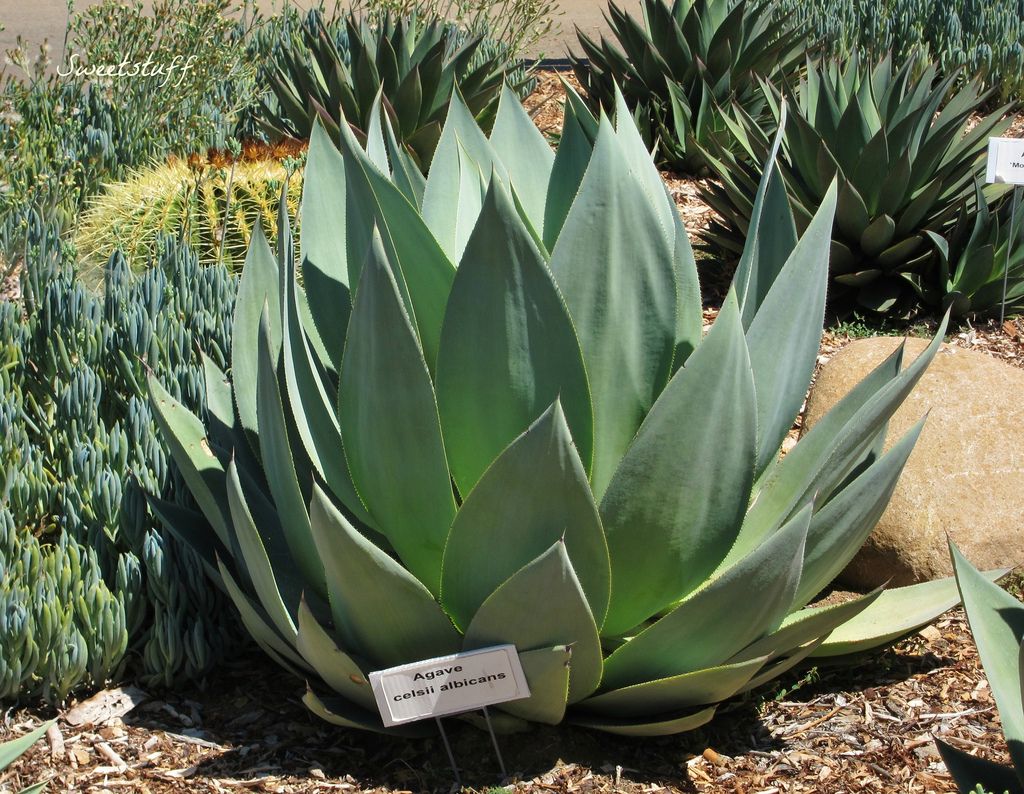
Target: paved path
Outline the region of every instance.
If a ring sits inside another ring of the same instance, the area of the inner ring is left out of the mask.
[[[55,61],[59,58],[67,20],[67,8],[65,0],[0,0],[0,22],[6,29],[0,32],[0,54],[12,47],[18,34],[35,46],[47,38],[52,46],[51,54]],[[562,13],[557,17],[561,29],[540,43],[529,55],[561,58],[565,56],[566,48],[575,42],[575,25],[592,35],[606,29],[602,13],[606,5],[602,0],[557,0]],[[267,13],[281,6],[281,0],[258,0],[259,7]],[[639,15],[640,0],[619,0],[619,4]],[[292,0],[295,5],[306,8],[312,4],[310,0]],[[81,9],[91,4],[89,0],[76,0],[75,9]]]

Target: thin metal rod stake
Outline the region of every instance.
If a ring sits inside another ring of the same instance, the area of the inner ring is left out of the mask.
[[[498,760],[501,773],[503,780],[508,778],[506,769],[500,749],[490,718],[488,709],[485,705],[482,709],[495,752]]]
[[[1000,314],[1000,329],[1005,324],[1005,318],[1006,302],[1008,287],[1008,278],[1017,230],[1017,216],[1021,201],[1021,195],[1024,190],[1021,185],[1016,185],[1013,192],[1009,236],[1007,247],[1006,264],[1004,273],[1002,299]]]
[[[450,765],[454,775],[457,786],[461,789],[462,783],[459,770],[455,760],[453,752],[440,718],[435,716],[434,720],[438,728],[449,759]]]

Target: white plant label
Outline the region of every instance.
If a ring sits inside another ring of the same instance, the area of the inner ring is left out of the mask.
[[[515,645],[503,645],[420,661],[370,673],[369,678],[384,725],[389,727],[419,720],[480,709],[485,706],[530,697],[530,692]]]
[[[1024,139],[989,137],[986,183],[1024,184]]]

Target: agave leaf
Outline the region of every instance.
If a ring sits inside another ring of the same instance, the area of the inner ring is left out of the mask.
[[[318,696],[312,688],[308,688],[302,699],[304,705],[315,715],[326,722],[340,727],[364,730],[391,736],[423,737],[429,732],[425,725],[416,723],[385,728],[377,711],[370,711],[355,705],[342,698]]]
[[[805,540],[812,511],[809,504],[795,518],[747,556],[689,596],[667,614],[613,652],[605,661],[605,688],[620,688],[648,680],[671,677],[720,664],[755,640],[777,628],[790,608],[798,585]]]
[[[395,184],[411,203],[417,208],[421,207],[423,194],[425,187],[425,178],[407,149],[399,145],[393,128],[389,119],[385,116],[384,123],[388,152],[393,168],[392,178]]]
[[[460,94],[456,92],[452,97],[447,118],[429,171],[423,197],[422,217],[445,253],[451,261],[459,261],[466,238],[462,238],[460,246],[458,230],[460,224],[471,230],[476,216],[467,221],[465,185],[469,185],[471,198],[473,187],[471,182],[464,182],[464,160],[460,148],[467,153],[470,161],[485,175],[490,175],[493,170],[506,184],[509,180],[507,171],[480,129]]]
[[[735,295],[731,290],[724,306],[709,335],[658,398],[615,473],[601,504],[615,585],[604,632],[611,635],[621,634],[697,588],[717,566],[732,544],[743,518],[753,479],[756,439],[754,384]],[[717,399],[722,394],[730,395],[728,402]]]
[[[0,772],[5,769],[23,754],[45,735],[50,726],[54,724],[57,720],[49,720],[26,734],[15,739],[0,743]]]
[[[666,711],[675,711],[690,707],[717,703],[732,696],[742,689],[767,661],[767,656],[750,660],[696,671],[672,677],[652,680],[593,696],[577,705],[581,711],[621,718],[634,718]]]
[[[454,653],[459,647],[458,633],[426,587],[400,564],[357,532],[318,487],[314,486],[310,515],[315,542],[323,560],[335,628],[346,650],[387,666]]]
[[[212,444],[230,452],[248,472],[263,480],[258,473],[261,467],[238,419],[230,379],[206,354],[201,352],[205,389],[207,417],[209,421],[207,430]]]
[[[581,130],[592,145],[596,140],[599,130],[599,121],[598,116],[591,112],[580,95],[572,85],[563,79],[562,86],[566,94],[566,112],[571,112]]]
[[[232,429],[235,424],[235,411],[230,382],[225,374],[207,354],[201,351],[205,390],[205,405],[211,417],[226,429]]]
[[[764,174],[759,182],[751,212],[746,241],[733,279],[742,309],[743,325],[746,330],[764,301],[772,284],[796,247],[797,237],[794,221],[782,174],[776,161],[786,125],[786,107],[784,103],[780,109],[779,130],[774,139],[766,161]]]
[[[315,123],[311,134],[304,177],[301,208],[303,276],[314,322],[329,354],[336,372],[339,366],[351,305],[345,222],[347,199],[345,162],[320,123]],[[273,293],[266,284],[263,294],[257,294],[258,306],[254,318],[257,322],[264,299],[277,306],[275,282]],[[247,277],[249,266],[248,260],[243,271],[243,282]],[[264,281],[271,275],[261,272]],[[253,322],[253,340],[257,326]],[[278,275],[274,266],[274,279]],[[255,366],[251,371],[254,380]]]
[[[511,191],[512,202],[519,216],[521,222],[523,226],[529,234],[536,248],[540,252],[545,263],[548,261],[550,255],[544,246],[540,228],[534,224],[528,215],[524,206],[513,185]]]
[[[868,608],[835,629],[823,645],[812,655],[816,658],[851,655],[892,643],[923,627],[960,602],[955,579],[947,578],[886,590]],[[984,573],[985,578],[993,581],[1006,574],[1006,569]]]
[[[836,227],[846,239],[857,239],[871,222],[869,214],[863,198],[854,186],[847,180],[841,180],[837,200],[837,210],[835,219]]]
[[[557,725],[564,719],[568,694],[572,650],[570,646],[564,645],[551,648],[528,651],[518,654],[531,693],[530,697],[501,704],[499,708],[517,718],[544,724]]]
[[[363,263],[373,250],[375,236],[379,238],[395,271],[394,275],[408,314],[413,321],[426,360],[432,368],[436,358],[444,310],[455,272],[454,266],[441,249],[416,209],[398,187],[369,161],[350,131],[345,129],[341,141],[346,167],[349,212],[358,214],[349,218],[348,263],[351,283],[358,284]],[[352,239],[355,232],[363,235],[358,239]]]
[[[911,152],[907,149],[899,158],[891,172],[885,175],[880,190],[878,205],[879,212],[889,215],[894,215],[907,202],[907,189],[911,173]]]
[[[777,630],[754,642],[731,658],[729,662],[740,662],[767,655],[773,657],[787,654],[796,649],[817,638],[824,640],[835,628],[849,620],[872,604],[884,590],[880,587],[867,594],[837,604],[802,609],[787,616]]]
[[[629,166],[647,192],[650,203],[659,213],[665,233],[674,237],[674,251],[673,260],[677,286],[677,317],[675,350],[673,358],[673,369],[679,369],[700,342],[702,335],[702,306],[696,266],[690,241],[675,204],[664,183],[634,123],[622,93],[616,84],[615,90],[616,106],[616,133]]]
[[[785,457],[778,461],[763,475],[758,492],[727,562],[750,550],[768,536],[784,517],[809,499],[824,502],[877,444],[877,435],[917,382],[941,345],[948,322],[948,314],[931,343],[902,373],[898,371],[902,353],[895,354],[878,367],[830,411]]]
[[[790,655],[778,659],[768,664],[739,690],[737,694],[749,692],[777,678],[795,667],[802,662],[816,650],[823,641],[825,637],[819,637],[792,651]]]
[[[399,129],[406,135],[415,128],[419,121],[418,116],[421,108],[423,97],[423,88],[420,76],[420,70],[417,68],[411,69],[395,91],[393,104],[397,112]]]
[[[265,309],[261,325],[258,345],[257,408],[260,449],[268,483],[292,558],[310,587],[320,595],[326,595],[323,568],[313,540],[301,485],[299,481],[283,402],[280,391],[276,356],[271,351],[269,312]]]
[[[557,242],[568,214],[577,194],[593,152],[593,141],[588,136],[573,109],[572,103],[566,103],[563,121],[563,127],[551,172],[546,199],[542,235],[546,250],[551,251]]]
[[[375,710],[376,706],[374,694],[363,669],[347,654],[340,649],[310,610],[304,598],[299,603],[297,615],[298,626],[295,645],[298,651],[309,663],[324,682],[335,692],[367,709]]]
[[[537,229],[543,229],[548,188],[551,178],[555,155],[539,130],[525,110],[519,98],[506,84],[503,88],[493,129],[489,140],[493,149],[502,153],[502,159],[508,170],[509,178],[532,225]]]
[[[587,172],[551,256],[551,269],[564,296],[578,334],[589,379],[595,420],[594,461],[591,478],[595,494],[600,498],[640,424],[669,377],[675,347],[677,290],[673,264],[674,242],[648,200],[643,186],[630,170],[619,141],[609,121],[604,118]],[[595,261],[604,262],[602,278],[593,278]]]
[[[258,449],[256,405],[257,355],[261,314],[265,305],[279,306],[279,274],[276,259],[267,242],[260,224],[256,224],[246,257],[236,296],[233,329],[231,373],[240,422],[249,435],[254,449]],[[271,350],[279,349],[281,336],[280,317],[270,316]]]
[[[238,610],[245,628],[261,648],[290,671],[300,677],[309,670],[308,666],[291,645],[284,640],[273,627],[265,612],[244,593],[222,560],[218,560],[219,571],[227,593]]]
[[[1024,770],[1024,709],[1022,705],[1020,655],[1021,644],[1024,639],[1024,605],[977,570],[966,560],[954,544],[950,542],[950,550],[957,582],[981,661],[997,704],[1005,738],[1016,770]]]
[[[486,174],[475,162],[461,142],[457,140],[459,187],[459,200],[453,211],[455,222],[454,262],[461,261],[467,244],[477,224],[488,191],[490,171]]]
[[[444,543],[456,511],[431,379],[378,235],[364,266],[361,284],[357,292],[340,376],[339,395],[339,421],[354,485],[374,520],[373,525],[387,538],[409,569],[434,593],[438,591]]]
[[[900,215],[897,222],[896,233],[897,237],[904,237],[911,233],[916,227],[924,221],[929,212],[933,212],[938,198],[943,191],[943,179],[936,177],[916,194]]]
[[[865,253],[872,257],[876,257],[888,248],[895,235],[895,221],[887,215],[880,215],[862,232],[860,239],[860,244]]]
[[[457,626],[465,627],[484,601],[499,585],[562,537],[595,621],[600,627],[608,608],[610,577],[608,550],[598,511],[582,465],[572,442],[560,404],[555,402],[497,458],[463,504],[452,525],[445,550],[440,599]]]
[[[776,163],[769,159],[767,175],[762,180],[764,193],[757,196],[755,205],[738,271],[734,281],[741,288],[744,326],[748,329],[783,267],[793,253],[798,241],[796,227],[781,171]]]
[[[677,315],[675,347],[673,355],[673,372],[682,367],[699,344],[703,333],[703,322],[702,301],[693,250],[688,235],[680,217],[674,213],[675,245],[673,260],[677,284]]]
[[[151,375],[147,381],[154,418],[169,449],[190,491],[223,545],[229,549],[233,547],[225,486],[225,471],[221,462],[210,447],[201,421],[166,391],[155,376]]]
[[[227,489],[229,505],[235,530],[243,557],[239,564],[243,562],[253,584],[257,596],[263,608],[281,636],[294,646],[297,636],[295,618],[299,594],[298,590],[288,593],[290,604],[286,603],[276,577],[273,565],[254,522],[243,492],[236,467],[232,461],[227,474]],[[278,565],[288,565],[291,560],[278,558]]]
[[[387,149],[384,138],[381,120],[383,91],[383,85],[379,88],[370,110],[369,122],[367,126],[367,140],[366,151],[368,159],[385,175],[391,176],[391,169]]]
[[[567,311],[551,275],[501,181],[494,178],[479,219],[459,267],[446,312],[438,358],[436,387],[443,432],[453,477],[461,493],[467,495],[495,457],[556,399],[560,398],[586,468],[591,462],[593,423],[587,379],[577,338]]]
[[[837,192],[833,184],[810,224],[772,284],[749,326],[747,338],[757,395],[758,451],[755,473],[759,475],[777,457],[779,448],[801,408],[812,376],[820,345],[828,278],[828,256]],[[791,297],[800,293],[801,299],[795,303]]]
[[[813,515],[808,535],[803,574],[795,603],[799,605],[806,604],[841,572],[863,545],[883,514],[903,469],[924,426],[924,418],[904,435],[890,451],[873,463]]]
[[[960,791],[966,794],[977,791],[979,786],[985,792],[1005,794],[1023,794],[1024,789],[1014,769],[969,754],[950,745],[936,737],[936,744],[949,773]]]
[[[672,735],[693,730],[710,722],[714,716],[717,706],[713,706],[699,711],[686,713],[676,716],[662,715],[658,717],[617,719],[609,717],[573,714],[568,721],[577,726],[599,730],[609,733],[626,736],[639,736],[643,737]]]
[[[557,541],[549,549],[511,576],[488,597],[474,616],[465,632],[464,651],[505,643],[514,644],[520,652],[562,645],[573,646],[569,680],[568,703],[577,702],[596,690],[601,680],[602,655],[597,627],[563,541]]]
[[[219,575],[217,563],[218,556],[224,559],[233,559],[233,554],[219,540],[202,513],[190,510],[175,503],[159,499],[147,494],[147,502],[163,526],[190,548],[199,557],[208,576],[215,582],[219,582]]]
[[[289,265],[283,273],[281,290],[284,316],[282,346],[285,384],[295,428],[316,471],[349,512],[364,524],[371,525],[372,521],[354,488],[345,454],[337,417],[333,408],[333,400],[319,371],[301,322],[298,289],[293,266]]]
[[[616,84],[614,93],[615,107],[615,133],[619,140],[621,152],[630,170],[642,185],[659,217],[662,228],[668,235],[674,226],[673,220],[677,212],[674,202],[670,199],[663,181],[639,132],[620,89]]]

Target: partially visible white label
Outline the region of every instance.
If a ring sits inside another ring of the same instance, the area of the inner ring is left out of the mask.
[[[1018,138],[1003,138],[991,137],[989,139],[986,183],[997,183],[1024,184],[1024,139]]]
[[[480,709],[484,706],[530,697],[530,691],[514,645],[501,645],[422,661],[370,673],[369,678],[383,722],[388,727],[414,721]]]

